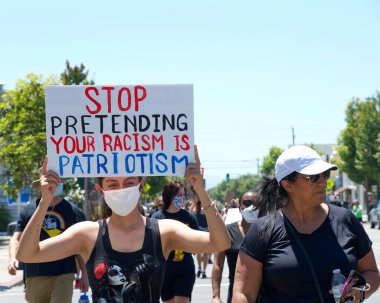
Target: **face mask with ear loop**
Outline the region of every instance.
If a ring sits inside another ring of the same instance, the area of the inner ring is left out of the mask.
[[[241,213],[243,218],[246,222],[251,224],[252,223],[258,218],[258,209],[252,205],[242,210]]]
[[[140,182],[138,185],[121,189],[113,190],[103,190],[104,196],[105,201],[112,211],[116,214],[120,216],[126,216],[132,212],[135,208],[139,200],[140,196]]]

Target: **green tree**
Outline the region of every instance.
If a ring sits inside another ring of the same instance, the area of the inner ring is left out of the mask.
[[[379,184],[380,178],[380,159],[379,155],[380,149],[379,145],[380,123],[380,94],[366,99],[363,101],[356,98],[349,102],[346,109],[346,127],[342,130],[338,139],[339,144],[338,151],[340,159],[339,166],[342,171],[346,172],[350,179],[358,183],[364,183],[367,190],[370,185],[375,184]]]
[[[223,181],[214,188],[209,191],[210,196],[214,199],[218,200],[220,202],[224,202],[228,190],[229,191],[233,192],[235,197],[238,197],[246,191],[250,189],[254,189],[258,186],[260,179],[259,175],[247,174],[241,176],[237,178],[230,179],[229,183],[228,181]]]
[[[88,76],[89,70],[85,71],[85,67],[83,63],[82,62],[80,66],[77,66],[71,67],[69,62],[70,61],[66,60],[66,68],[63,73],[62,71],[60,78],[62,84],[67,85],[91,85],[95,84],[94,80],[90,80],[89,81]]]
[[[8,90],[3,94],[0,109],[2,116],[0,120],[0,164],[7,170],[12,178],[13,186],[8,185],[7,180],[3,181],[2,186],[5,192],[16,198],[17,190],[26,185],[29,185],[33,179],[37,178],[37,169],[42,166],[42,163],[46,154],[45,97],[45,93],[44,86],[49,85],[58,84],[56,77],[51,77],[45,80],[40,76],[33,74],[28,74],[24,80],[19,80],[13,90]]]
[[[274,146],[270,148],[269,153],[268,155],[264,157],[263,162],[260,169],[260,173],[266,176],[273,176],[275,173],[275,164],[278,158],[283,151],[284,150],[277,146]]]

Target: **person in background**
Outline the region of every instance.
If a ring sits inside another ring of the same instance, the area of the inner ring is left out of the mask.
[[[280,302],[284,303],[305,302],[335,302],[331,289],[331,280],[334,269],[340,269],[346,278],[353,268],[363,275],[370,288],[367,292],[351,288],[348,294],[355,303],[359,302],[364,294],[366,299],[379,288],[380,278],[370,240],[363,227],[351,212],[344,208],[326,204],[324,200],[327,183],[331,170],[337,170],[336,166],[326,162],[311,148],[302,145],[291,147],[283,152],[277,160],[275,167],[275,178],[263,177],[259,190],[259,218],[253,222],[241,246],[237,262],[233,292],[233,302]]]
[[[352,212],[359,221],[360,222],[362,222],[362,207],[358,201],[356,200],[353,201]]]
[[[195,267],[193,258],[191,254],[182,250],[173,250],[168,257],[166,266],[164,282],[161,291],[161,300],[164,302],[173,302],[177,303],[181,302],[190,302],[193,288],[195,281]],[[179,181],[172,181],[164,186],[162,194],[163,200],[163,206],[162,210],[155,213],[152,217],[160,220],[163,219],[169,219],[179,221],[194,230],[199,230],[197,219],[193,213],[183,208],[185,205],[186,196],[184,187]]]
[[[231,247],[225,251],[214,254],[214,263],[212,271],[212,288],[213,292],[212,303],[221,303],[222,301],[220,294],[220,288],[225,259],[226,257],[229,271],[229,283],[227,299],[227,303],[231,303],[232,299],[232,293],[234,282],[234,277],[237,259],[241,243],[251,224],[257,217],[258,213],[257,207],[258,205],[258,195],[256,191],[253,190],[249,190],[243,193],[239,199],[239,207],[242,214],[242,218],[240,221],[229,224],[226,225],[231,241]]]
[[[195,155],[196,163],[191,163],[187,165],[185,176],[188,183],[193,186],[201,200],[206,213],[209,227],[209,233],[193,230],[180,222],[173,220],[158,220],[142,216],[139,211],[138,206],[141,190],[141,178],[134,176],[112,176],[99,178],[96,188],[111,211],[110,217],[96,222],[85,221],[75,224],[63,233],[55,237],[39,242],[40,226],[60,180],[59,174],[48,170],[47,158],[45,159],[41,183],[42,198],[35,214],[29,222],[20,241],[17,258],[23,262],[36,262],[57,260],[70,255],[81,254],[86,262],[88,275],[92,292],[92,302],[106,302],[159,303],[160,293],[164,272],[166,260],[173,250],[195,253],[225,250],[229,244],[228,234],[223,222],[203,185],[203,177],[200,173],[199,157],[195,146]]]
[[[201,202],[195,194],[194,196],[194,201],[195,201],[193,205],[192,211],[195,215],[198,223],[199,229],[199,230],[203,231],[208,232],[208,227],[206,218],[202,211]],[[206,253],[202,253],[204,254],[197,254],[196,257],[198,266],[197,277],[202,279],[207,278],[206,271],[207,265],[209,264],[209,260],[210,254]]]
[[[77,255],[63,258],[53,262],[37,262],[23,263],[25,282],[25,298],[27,302],[34,303],[45,303],[43,302],[59,303],[72,302],[74,274],[77,273],[77,260],[81,274],[79,285],[81,291],[87,292],[89,288],[87,273],[84,262],[81,256]],[[61,234],[71,226],[78,222],[85,221],[84,213],[74,204],[65,200],[61,196],[63,189],[63,183],[59,183],[49,205],[42,221],[41,231],[38,237],[40,241],[55,237]],[[13,235],[9,242],[9,258],[8,271],[11,275],[15,275],[19,264],[16,254],[19,246],[19,242],[23,234],[28,223],[36,211],[40,204],[41,198],[27,205],[21,212]],[[40,182],[36,181],[31,184],[35,187],[40,188]]]
[[[156,197],[155,201],[152,202],[152,205],[149,211],[149,217],[152,217],[154,213],[161,209],[163,204],[162,200],[162,196],[160,195]]]

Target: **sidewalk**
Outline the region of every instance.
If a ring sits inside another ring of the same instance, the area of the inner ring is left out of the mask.
[[[8,265],[8,252],[9,236],[0,236],[0,291],[3,291],[10,288],[18,285],[22,285],[23,281],[23,272],[21,271],[15,276],[13,276],[9,274],[7,269]]]

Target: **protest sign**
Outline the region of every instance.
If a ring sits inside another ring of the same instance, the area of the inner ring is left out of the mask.
[[[89,177],[112,176],[150,176],[183,175],[187,164],[194,161],[193,89],[192,85],[129,85],[125,86],[46,86],[46,126],[48,161],[48,168],[56,172],[62,177]]]

